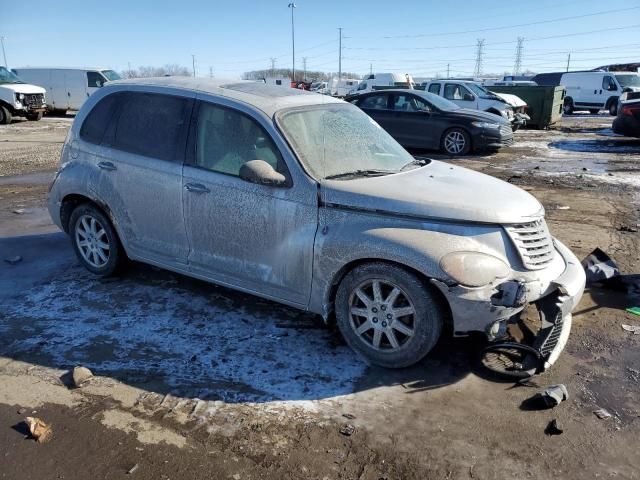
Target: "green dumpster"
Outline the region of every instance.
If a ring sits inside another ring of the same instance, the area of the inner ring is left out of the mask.
[[[521,98],[528,106],[526,113],[530,116],[531,120],[527,122],[527,127],[531,127],[539,129],[544,129],[557,122],[562,117],[564,97],[566,91],[564,86],[543,86],[521,85],[504,86],[488,86],[487,89],[496,93],[512,94]]]

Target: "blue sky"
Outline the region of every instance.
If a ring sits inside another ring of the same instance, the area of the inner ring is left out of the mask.
[[[445,75],[449,64],[451,75],[469,75],[474,71],[476,39],[484,38],[483,72],[502,73],[513,69],[517,37],[524,37],[522,67],[537,71],[563,70],[570,51],[572,69],[590,68],[609,63],[640,60],[640,1],[546,0],[527,1],[511,0],[457,1],[298,0],[295,15],[297,68],[302,69],[302,57],[307,57],[308,70],[338,71],[338,27],[344,27],[343,71],[368,73],[371,63],[375,72],[391,71],[419,76]],[[198,1],[105,0],[21,1],[0,0],[0,35],[4,36],[9,67],[48,65],[80,66],[87,65],[104,66],[119,70],[132,66],[175,63],[191,67],[192,54],[196,56],[197,75],[208,76],[211,68],[216,77],[236,77],[246,70],[270,67],[270,57],[276,57],[276,67],[291,67],[291,20],[288,0]],[[576,16],[583,17],[556,21],[551,20]]]

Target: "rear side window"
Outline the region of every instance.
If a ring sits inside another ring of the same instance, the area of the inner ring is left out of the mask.
[[[363,109],[382,110],[388,109],[388,102],[389,94],[381,94],[379,95],[372,95],[367,97],[359,102],[358,106]]]
[[[128,93],[122,97],[119,117],[113,133],[112,147],[140,155],[168,161],[182,161],[184,151],[179,151],[179,146],[184,144],[185,127],[189,118],[191,101],[185,98],[159,94],[137,93]]]
[[[80,132],[80,137],[84,140],[91,143],[98,144],[102,142],[105,133],[115,111],[117,100],[123,94],[111,94],[99,101],[91,111],[83,123]]]

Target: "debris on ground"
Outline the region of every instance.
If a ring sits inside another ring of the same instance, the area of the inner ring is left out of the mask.
[[[554,407],[561,403],[569,398],[568,392],[566,386],[563,384],[558,384],[550,386],[543,391],[541,395],[543,400],[548,407]]]
[[[27,409],[25,408],[21,408],[16,412],[20,415],[23,415],[25,413]]]
[[[557,205],[556,208],[556,210],[570,210],[570,206],[562,205]]]
[[[606,410],[607,409],[601,408],[592,412],[600,419],[607,419],[611,417],[613,415]]]
[[[131,474],[135,473],[135,471],[139,468],[139,464],[135,464],[134,466],[130,468],[127,472],[127,474]]]
[[[640,316],[640,307],[630,307],[626,309],[626,311],[633,314],[638,315]]]
[[[36,441],[40,443],[44,443],[50,440],[53,434],[51,425],[47,424],[39,418],[33,417],[26,417],[25,422],[29,429],[30,434]]]
[[[22,261],[22,257],[18,255],[11,257],[5,259],[5,262],[10,263],[8,264],[14,265]]]
[[[547,426],[545,429],[545,434],[551,436],[555,435],[559,435],[563,433],[563,428],[561,428],[556,419],[553,419]]]
[[[356,416],[352,414],[348,413],[344,413],[342,416],[345,418],[349,419],[351,420],[356,418]]]
[[[581,261],[581,263],[585,270],[587,284],[611,279],[620,275],[619,269],[615,262],[603,251],[599,248],[597,248]]]
[[[80,366],[76,366],[73,370],[73,382],[75,387],[80,388],[86,383],[93,377],[93,373],[88,368]]]
[[[622,225],[617,228],[618,231],[623,232],[635,233],[638,232],[638,228],[626,225]]]
[[[13,212],[11,213],[17,214],[15,215],[20,215],[25,213],[25,210],[23,209],[15,209],[11,211]]]
[[[346,424],[341,427],[340,432],[341,434],[346,436],[350,436],[354,434],[356,429],[354,425],[350,424]]]
[[[622,328],[626,331],[631,332],[637,335],[639,335],[640,333],[640,325],[633,325],[621,324]]]

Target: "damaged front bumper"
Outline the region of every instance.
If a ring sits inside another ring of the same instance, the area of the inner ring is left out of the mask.
[[[553,265],[544,270],[526,272],[520,277],[514,271],[514,277],[497,285],[475,288],[471,288],[460,285],[449,285],[437,280],[431,280],[442,292],[448,300],[452,312],[455,336],[463,336],[479,331],[484,332],[490,341],[505,340],[510,325],[517,324],[524,309],[529,305],[535,306],[539,315],[539,329],[529,338],[523,339],[523,343],[537,352],[539,360],[536,370],[540,372],[550,367],[558,358],[565,346],[570,333],[572,321],[572,311],[578,304],[583,294],[585,283],[585,273],[579,261],[568,248],[558,241],[554,240],[557,255]]]

